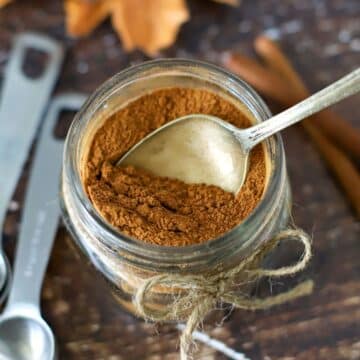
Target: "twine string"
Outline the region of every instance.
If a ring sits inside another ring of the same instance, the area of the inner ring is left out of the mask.
[[[307,265],[311,257],[311,241],[308,234],[299,229],[288,229],[281,232],[271,240],[262,245],[253,253],[234,267],[211,276],[195,275],[163,274],[146,279],[136,292],[134,303],[139,314],[145,318],[156,322],[180,319],[182,314],[188,310],[190,314],[188,318],[180,339],[180,350],[181,360],[189,360],[190,349],[192,342],[192,334],[210,311],[214,309],[218,302],[231,304],[233,307],[248,310],[264,309],[287,302],[296,298],[310,294],[313,288],[313,282],[309,280],[303,282],[291,289],[278,295],[261,298],[250,298],[245,294],[240,293],[236,282],[240,274],[250,281],[254,281],[263,277],[280,277],[293,275],[303,270]],[[304,248],[303,254],[295,264],[275,269],[265,269],[257,266],[265,256],[278,244],[285,240],[294,240],[300,242]],[[161,311],[150,308],[146,305],[146,297],[156,286],[163,286],[187,292],[174,297],[172,303]]]

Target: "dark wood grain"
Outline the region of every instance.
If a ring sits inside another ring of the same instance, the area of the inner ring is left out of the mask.
[[[267,311],[252,312],[234,311],[221,328],[209,324],[205,328],[208,333],[247,355],[251,359],[311,360],[360,359],[360,227],[336,184],[330,176],[311,143],[300,128],[292,128],[284,132],[285,144],[294,199],[294,217],[297,224],[313,234],[314,256],[309,273],[317,283],[313,295]],[[161,57],[179,57],[194,58],[219,63],[223,51],[233,49],[249,54],[253,52],[251,44],[254,36],[266,30],[279,38],[280,43],[313,90],[319,89],[359,65],[360,38],[360,4],[358,0],[280,1],[272,0],[243,1],[243,5],[236,9],[203,0],[188,0],[193,18],[182,28],[175,46],[160,53]],[[58,340],[60,359],[105,359],[109,360],[132,359],[177,359],[178,334],[172,325],[156,326],[135,319],[118,307],[103,283],[76,255],[68,244],[66,231],[60,226],[45,282],[42,305],[44,316],[54,329]],[[67,58],[55,92],[74,91],[91,92],[106,79],[127,66],[148,59],[139,52],[125,54],[118,39],[108,23],[97,29],[91,37],[77,41],[67,38],[64,32],[62,4],[58,1],[18,1],[0,12],[0,74],[4,69],[13,36],[24,30],[34,30],[46,33],[62,41],[67,47]],[[12,255],[21,216],[21,208],[31,161],[28,161],[10,207],[4,230],[6,250]],[[339,104],[335,109],[359,128],[359,98],[354,97]],[[225,359],[225,357],[200,344],[196,359]]]

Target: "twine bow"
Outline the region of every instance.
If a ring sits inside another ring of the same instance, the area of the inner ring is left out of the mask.
[[[304,232],[298,229],[289,229],[281,232],[270,241],[259,247],[256,251],[234,267],[211,276],[195,275],[164,274],[148,278],[138,289],[134,299],[134,303],[139,314],[145,318],[156,322],[180,319],[182,313],[190,313],[180,339],[180,350],[181,360],[188,360],[192,338],[192,333],[211,310],[215,308],[217,303],[229,303],[235,308],[250,310],[264,309],[310,294],[313,288],[313,282],[309,280],[303,282],[288,291],[275,296],[271,296],[264,298],[250,298],[238,290],[240,285],[265,277],[281,277],[295,274],[303,270],[307,265],[311,257],[311,246],[309,236]],[[298,261],[294,265],[273,269],[256,268],[263,257],[282,241],[288,239],[299,241],[304,247],[304,252]],[[172,304],[168,306],[162,311],[152,309],[146,306],[146,297],[156,285],[177,289],[178,296],[174,295]],[[242,283],[238,283],[240,275],[246,280]],[[181,288],[182,294],[178,293]]]

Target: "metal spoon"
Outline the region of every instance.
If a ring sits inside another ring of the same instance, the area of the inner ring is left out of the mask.
[[[266,121],[246,129],[242,130],[216,117],[202,114],[193,114],[179,118],[165,125],[151,133],[133,147],[118,161],[117,165],[132,165],[146,170],[160,176],[164,176],[181,180],[187,183],[202,183],[216,185],[230,192],[237,193],[244,183],[247,174],[249,153],[253,147],[277,132],[304,119],[317,112],[343,99],[360,91],[360,67],[336,82],[294,106]]]
[[[56,358],[55,337],[47,323],[41,317],[39,305],[42,284],[56,231],[60,213],[58,201],[58,182],[62,159],[63,141],[54,139],[53,134],[54,126],[59,113],[63,109],[78,110],[87,97],[72,94],[59,96],[54,99],[49,109],[36,150],[35,157],[25,201],[15,261],[14,274],[10,295],[4,311],[0,318],[0,360],[52,360]]]
[[[60,43],[44,35],[28,32],[16,36],[9,60],[6,67],[0,105],[0,215],[0,304],[7,296],[11,278],[11,272],[9,264],[2,248],[1,230],[5,220],[9,202],[14,191],[24,163],[29,153],[32,142],[35,135],[59,73],[64,55],[63,49]],[[22,69],[26,56],[26,49],[36,49],[48,55],[48,60],[41,75],[36,78],[29,78]]]

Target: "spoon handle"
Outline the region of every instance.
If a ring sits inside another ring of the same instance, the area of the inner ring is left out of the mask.
[[[62,160],[63,140],[55,139],[53,133],[58,116],[62,109],[78,110],[85,99],[82,95],[75,97],[71,95],[59,95],[52,101],[40,135],[39,142],[37,146],[26,196],[15,259],[15,264],[13,282],[6,309],[8,311],[21,304],[32,305],[38,309],[42,284],[56,231],[60,215],[58,198],[59,186],[59,179]]]
[[[54,40],[39,34],[27,32],[15,37],[9,60],[6,66],[1,92],[0,111],[0,304],[5,297],[10,281],[10,267],[6,256],[2,249],[1,231],[7,211],[9,202],[14,191],[37,129],[41,120],[53,87],[59,74],[64,54],[62,46]],[[26,59],[26,53],[27,49],[36,49],[47,55],[48,59],[42,74],[35,78],[29,77],[22,68]]]
[[[64,52],[60,44],[45,36],[33,33],[25,33],[15,36],[14,47],[7,65],[2,90],[0,109],[0,191],[0,226],[2,226],[9,202],[21,173],[22,168],[28,155],[35,134],[42,117],[62,64]],[[49,58],[43,73],[40,77],[34,79],[27,76],[22,69],[27,49],[34,49],[44,52]]]
[[[340,101],[345,98],[357,93],[360,91],[360,67],[342,78],[294,106],[279,114],[271,118],[266,121],[245,130],[240,131],[236,136],[243,144],[245,149],[249,151],[256,145],[272,135],[284,129]]]

